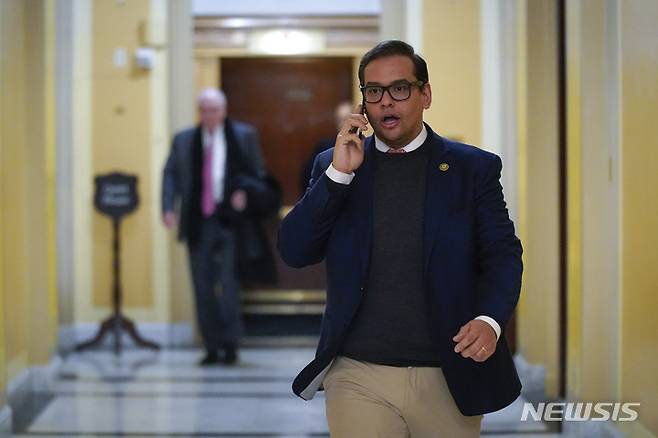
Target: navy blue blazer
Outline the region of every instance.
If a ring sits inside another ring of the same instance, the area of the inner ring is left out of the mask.
[[[522,248],[507,210],[499,180],[502,164],[498,156],[474,147],[445,139],[435,134],[427,124],[428,134],[425,144],[431,148],[424,212],[423,247],[424,270],[433,341],[439,346],[441,367],[451,393],[462,415],[477,415],[498,410],[512,403],[520,395],[521,385],[504,335],[500,337],[495,353],[485,362],[479,363],[455,353],[453,339],[461,326],[480,315],[492,317],[504,329],[519,298],[522,272]],[[327,294],[320,339],[315,359],[302,370],[293,383],[293,392],[308,401],[321,386],[322,379],[339,351],[364,294],[369,292],[367,283],[372,233],[373,163],[375,149],[374,137],[366,140],[364,162],[355,172],[355,176],[350,185],[340,185],[330,182],[325,172],[332,160],[333,148],[317,156],[307,192],[282,222],[279,231],[278,248],[282,258],[288,265],[299,268],[326,260]]]

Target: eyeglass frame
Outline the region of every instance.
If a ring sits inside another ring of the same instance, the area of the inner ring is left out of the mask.
[[[397,81],[387,86],[375,85],[360,85],[359,88],[366,103],[380,103],[386,91],[388,93],[392,100],[399,102],[407,100],[411,97],[411,93],[412,87],[417,86],[422,89],[422,88],[427,82],[419,80],[411,82],[405,80],[401,81]],[[398,99],[394,97],[390,91],[391,87],[399,86],[401,85],[405,85],[409,86],[409,94],[406,98],[402,99]],[[367,100],[365,91],[369,88],[379,88],[383,90],[380,97],[377,101],[371,102]]]

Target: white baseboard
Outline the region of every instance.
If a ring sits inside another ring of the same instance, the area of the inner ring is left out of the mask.
[[[30,396],[32,389],[32,376],[29,368],[24,370],[16,377],[7,383],[7,401],[9,406],[13,407],[21,405]]]
[[[60,368],[63,362],[61,356],[56,356],[51,360],[49,364],[40,366],[34,366],[30,368],[31,382],[31,391],[38,393],[51,393],[53,390],[53,383],[56,379]]]
[[[165,348],[186,348],[198,346],[195,339],[195,333],[193,325],[189,323],[175,323],[171,324],[163,323],[136,323],[137,332],[145,339],[156,343]],[[77,344],[90,340],[96,335],[99,327],[98,323],[79,323],[71,325],[61,326],[59,332],[59,346],[61,351],[70,351],[74,349]],[[129,348],[133,348],[136,346],[127,334],[123,333],[121,340],[122,346]],[[113,348],[113,335],[111,334],[104,338],[100,348],[109,349]]]
[[[15,406],[19,405],[32,393],[45,393],[52,392],[52,386],[63,360],[59,356],[55,356],[48,364],[33,366],[24,370],[15,378],[8,383],[7,388],[7,397],[9,406]]]
[[[9,406],[5,406],[0,408],[0,437],[4,438],[5,437],[10,437],[12,432],[12,410]]]
[[[11,435],[3,435],[12,431],[12,415],[13,409],[22,405],[35,393],[47,393],[52,392],[53,384],[59,369],[62,363],[62,359],[56,355],[48,364],[29,367],[21,372],[18,376],[8,382],[7,389],[7,405],[0,409],[0,437],[9,436]]]
[[[546,373],[546,368],[544,365],[532,364],[526,361],[522,354],[518,353],[514,357],[514,362],[522,384],[522,394],[528,401],[535,402],[546,401],[545,383]]]

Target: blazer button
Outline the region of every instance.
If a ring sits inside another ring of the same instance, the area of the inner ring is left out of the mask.
[[[360,289],[361,292],[364,292],[365,291],[365,287],[361,286]]]

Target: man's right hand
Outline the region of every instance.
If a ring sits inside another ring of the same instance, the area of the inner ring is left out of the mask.
[[[176,213],[172,211],[168,211],[163,214],[163,221],[166,227],[170,229],[174,227],[176,225],[177,221]]]
[[[360,106],[359,113],[353,114],[346,118],[339,133],[338,133],[333,154],[333,159],[332,164],[335,169],[344,173],[350,174],[362,164],[364,157],[364,148],[365,138],[359,138],[358,130],[366,131],[368,127],[368,121],[364,115],[360,114]]]

